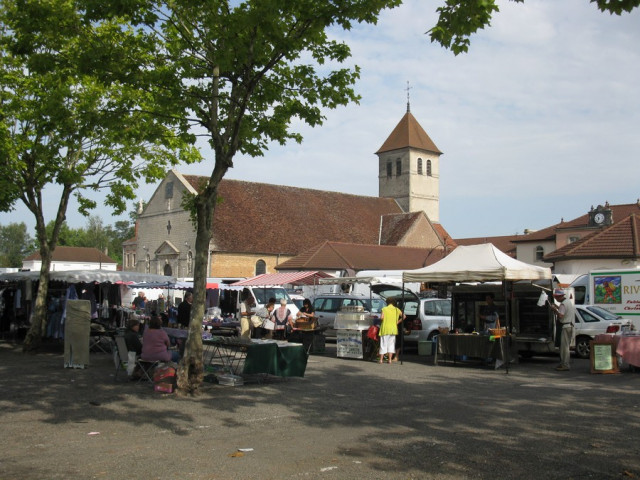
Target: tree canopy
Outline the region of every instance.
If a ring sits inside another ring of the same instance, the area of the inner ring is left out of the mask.
[[[200,333],[203,314],[209,245],[219,183],[233,163],[234,157],[238,152],[261,157],[271,142],[302,141],[301,135],[292,128],[295,120],[315,127],[323,122],[322,108],[337,108],[360,99],[352,88],[360,74],[358,68],[345,68],[340,65],[351,56],[349,46],[331,38],[329,28],[349,29],[355,22],[375,23],[381,10],[399,5],[401,0],[349,0],[338,2],[319,0],[255,0],[244,2],[216,1],[205,4],[194,0],[183,0],[179,2],[136,2],[126,3],[150,37],[149,44],[159,45],[146,67],[162,79],[162,88],[145,87],[145,91],[152,91],[157,104],[173,110],[172,116],[183,116],[208,142],[213,152],[210,176],[186,205],[192,212],[196,225],[195,288],[189,336],[179,371],[178,387],[187,391],[196,391],[202,379],[202,342]],[[108,8],[102,3],[100,9]]]
[[[22,263],[24,258],[35,251],[35,243],[27,231],[26,223],[22,222],[20,223],[10,223],[6,225],[0,225],[0,267],[9,267],[18,268],[22,267]]]
[[[0,4],[0,178],[0,211],[10,211],[19,200],[35,217],[37,242],[43,260],[35,312],[36,319],[27,338],[27,345],[41,332],[45,319],[44,303],[46,298],[51,253],[55,248],[71,195],[75,195],[83,215],[96,206],[92,193],[103,189],[107,191],[105,205],[118,214],[124,209],[126,200],[133,198],[135,189],[141,180],[154,180],[163,176],[167,165],[176,162],[178,153],[184,162],[199,158],[197,152],[187,147],[193,136],[181,127],[182,119],[149,115],[148,110],[162,108],[150,104],[150,96],[140,89],[131,87],[137,77],[154,74],[139,68],[139,59],[154,46],[144,44],[145,38],[118,16],[96,19],[79,3],[62,0],[3,0]],[[47,234],[43,208],[43,189],[54,184],[60,193],[53,229]]]
[[[498,0],[446,0],[445,5],[436,9],[438,16],[437,24],[427,32],[430,36],[432,42],[435,42],[450,50],[456,55],[468,51],[470,44],[470,36],[480,30],[490,26],[490,22],[494,14],[499,11]],[[640,5],[640,0],[588,0],[593,4],[594,2],[601,11],[619,15],[630,12]],[[524,0],[510,0],[519,3],[524,3]]]

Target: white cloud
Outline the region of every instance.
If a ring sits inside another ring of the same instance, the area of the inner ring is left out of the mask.
[[[593,205],[604,203],[632,203],[640,196],[638,162],[640,113],[640,9],[620,17],[601,12],[588,0],[526,0],[524,4],[503,0],[491,26],[472,37],[469,53],[457,56],[431,43],[425,33],[436,21],[435,9],[439,3],[410,0],[395,10],[383,13],[377,26],[359,26],[348,32],[332,31],[332,35],[350,44],[354,63],[363,68],[357,91],[363,96],[360,104],[327,112],[324,126],[313,129],[302,126],[303,145],[272,146],[263,158],[237,157],[228,178],[305,187],[377,196],[377,159],[374,155],[406,110],[406,81],[411,81],[411,111],[444,154],[441,158],[441,221],[454,237],[510,234],[582,215]],[[209,174],[210,162],[179,169],[187,173]],[[85,222],[72,213],[72,206],[67,216],[71,224],[81,225]],[[156,186],[147,186],[138,192],[147,200]],[[16,221],[14,217],[0,215],[0,222]]]

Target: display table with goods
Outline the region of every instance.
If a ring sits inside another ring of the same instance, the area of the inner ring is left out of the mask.
[[[336,345],[337,357],[363,359],[367,356],[367,332],[373,323],[371,315],[361,306],[345,306],[340,309],[335,318],[334,325],[336,332]]]
[[[324,332],[327,330],[327,326],[319,327],[316,319],[312,319],[310,320],[298,318],[294,325],[295,325],[288,337],[288,341],[291,343],[301,343],[308,354],[315,353],[325,353],[326,349],[325,347],[326,341]]]
[[[205,363],[216,371],[238,375],[247,375],[260,374],[284,377],[303,377],[306,369],[307,359],[307,354],[303,346],[281,341],[269,340],[248,339],[239,337],[226,337],[216,336],[203,341]]]
[[[640,367],[640,334],[631,334],[602,334],[596,335],[593,342],[594,344],[603,343],[609,343],[614,345],[616,354],[620,359],[622,363],[638,368]]]
[[[517,346],[514,337],[505,335],[503,332],[497,335],[451,333],[438,335],[434,358],[434,364],[438,365],[438,362],[447,360],[455,362],[460,360],[473,359],[485,360],[490,359],[496,360],[496,368],[504,363],[507,359],[511,362],[516,362],[518,358]]]

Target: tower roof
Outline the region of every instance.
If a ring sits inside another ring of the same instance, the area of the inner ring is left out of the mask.
[[[437,147],[412,114],[408,111],[403,117],[383,144],[376,153],[376,154],[409,147],[423,150],[439,154],[443,154]]]

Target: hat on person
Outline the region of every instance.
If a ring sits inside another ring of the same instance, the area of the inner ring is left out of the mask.
[[[560,288],[556,288],[553,293],[554,296],[565,296],[565,292],[564,289]]]

